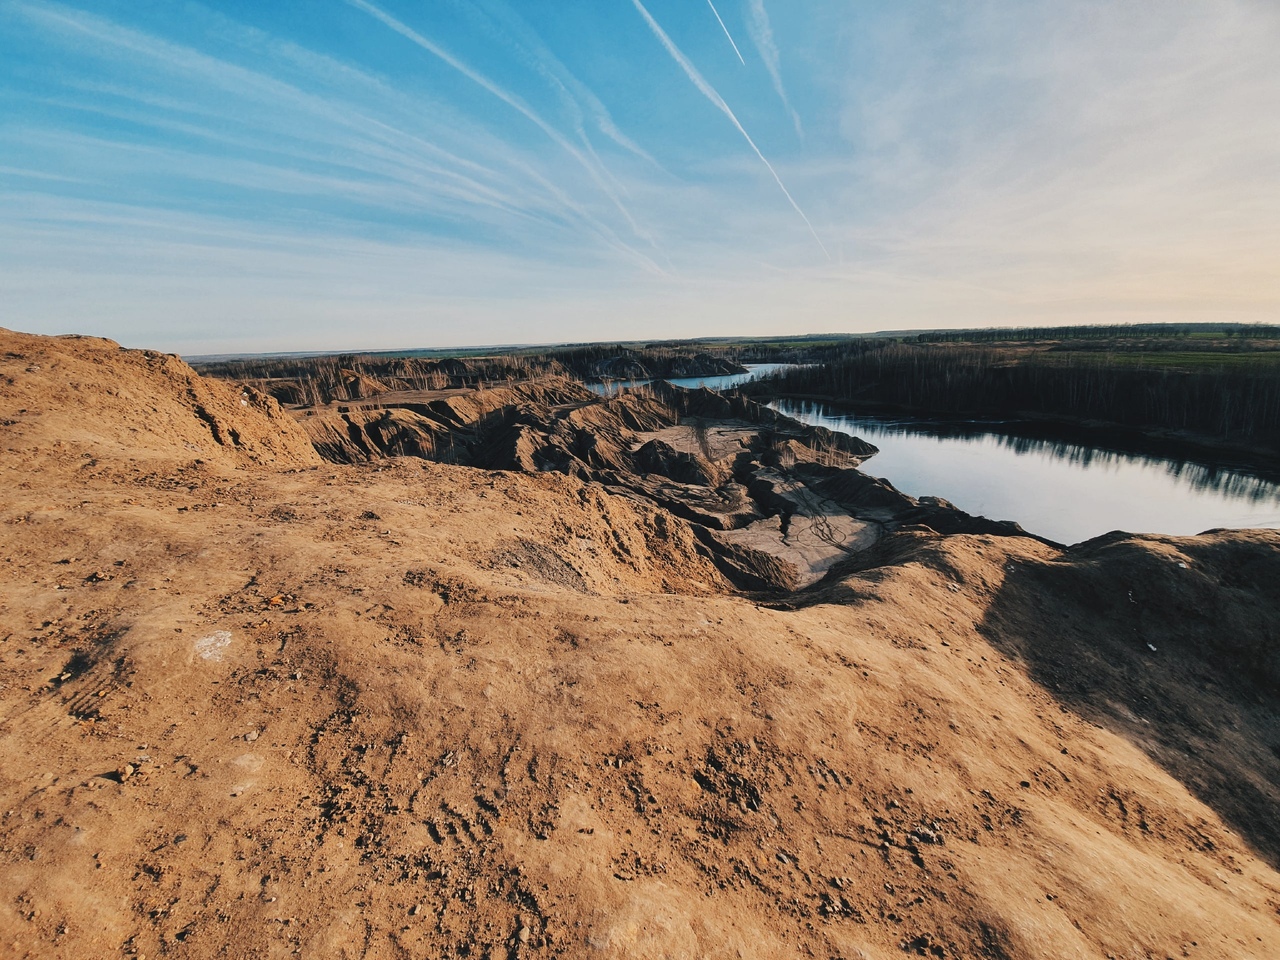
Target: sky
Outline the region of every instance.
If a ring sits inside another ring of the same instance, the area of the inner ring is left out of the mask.
[[[1280,7],[1276,0],[598,0],[98,0],[92,3],[0,0],[0,326],[40,333],[83,333],[185,354],[366,349],[1110,322],[1276,322],[1280,316]]]

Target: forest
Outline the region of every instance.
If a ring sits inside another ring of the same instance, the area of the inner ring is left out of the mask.
[[[1066,331],[1037,331],[1023,339],[1020,331],[956,332],[929,339],[855,341],[828,351],[821,360],[748,385],[754,395],[806,397],[856,405],[878,406],[923,415],[1054,418],[1066,421],[1098,421],[1130,427],[1180,431],[1272,449],[1280,445],[1280,339],[1276,328],[1249,328],[1247,333],[1195,330],[1186,334],[1128,328],[1072,328]]]

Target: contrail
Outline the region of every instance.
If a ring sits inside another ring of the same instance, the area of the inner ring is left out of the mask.
[[[635,233],[654,243],[641,230],[614,190],[610,186],[601,170],[563,135],[520,99],[452,55],[448,51],[366,0],[345,0],[348,4],[363,11],[456,70],[519,113],[536,126],[549,138],[577,161],[618,210]],[[625,244],[619,238],[616,242],[625,246],[632,254],[645,260],[659,273],[666,273],[657,264]],[[607,230],[601,223],[600,229]]]
[[[763,0],[749,0],[748,5],[751,12],[749,31],[772,80],[776,92],[791,116],[798,136],[803,140],[803,130],[799,116],[789,101],[781,76],[780,56]]]
[[[519,55],[551,86],[556,90],[565,106],[574,113],[580,126],[586,120],[580,100],[590,114],[592,122],[599,131],[620,146],[650,164],[658,166],[657,161],[618,128],[608,110],[590,88],[576,77],[551,51],[529,24],[503,0],[472,0],[477,14],[488,19],[496,35]],[[585,131],[579,131],[580,137],[585,137]]]
[[[719,14],[712,0],[707,0],[712,11],[739,59],[741,63],[745,66],[745,61],[740,51],[728,30],[727,27]]]
[[[803,220],[829,261],[830,255],[807,216],[789,192],[774,168],[765,157],[725,101],[677,47],[639,0],[632,0],[633,4],[645,19],[651,30],[699,90],[728,117],[772,175],[785,197]]]

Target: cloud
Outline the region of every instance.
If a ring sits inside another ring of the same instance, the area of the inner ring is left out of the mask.
[[[569,155],[582,167],[623,216],[634,234],[652,243],[652,238],[640,228],[611,183],[609,178],[596,157],[586,154],[571,143],[565,136],[518,97],[454,56],[439,45],[366,0],[347,0],[348,4],[368,14],[463,75],[526,118]],[[658,274],[665,274],[665,270],[651,259],[628,245],[603,223],[596,226],[601,236],[612,247],[626,253],[639,263]]]
[[[748,0],[748,7],[751,15],[748,24],[752,39],[769,73],[776,92],[792,119],[797,135],[803,139],[804,134],[799,114],[792,106],[785,89],[781,75],[780,54],[774,36],[771,24],[763,0]]]
[[[483,12],[493,24],[500,24],[501,32],[494,31],[496,37],[512,49],[557,92],[565,106],[572,112],[576,128],[585,142],[587,134],[583,128],[589,113],[591,122],[599,132],[620,147],[646,162],[656,165],[653,157],[618,127],[610,112],[590,88],[576,77],[517,13],[501,0],[473,0],[474,8]]]
[[[828,179],[841,207],[867,196],[880,197],[883,213],[841,233],[851,246],[915,273],[926,286],[965,278],[989,291],[992,312],[1020,309],[1026,319],[1134,319],[1155,316],[1238,319],[1242,310],[1262,319],[1264,303],[1280,303],[1280,275],[1272,265],[1280,248],[1280,196],[1274,174],[1280,167],[1280,68],[1273,54],[1280,37],[1280,11],[1270,4],[1171,4],[1168,17],[1150,18],[1135,8],[1073,3],[1058,8],[975,11],[930,32],[919,24],[890,28],[910,35],[917,59],[895,70],[874,62],[851,79],[849,130],[856,162]],[[856,54],[897,49],[895,36],[870,34]]]
[[[234,344],[240,349],[285,349],[304,343],[318,349],[346,349],[549,339],[552,334],[538,332],[537,318],[552,323],[565,286],[596,302],[595,319],[611,299],[624,295],[628,284],[606,270],[607,258],[581,256],[553,271],[526,256],[501,253],[485,246],[425,236],[368,238],[348,235],[341,223],[247,224],[232,217],[65,198],[0,195],[0,260],[7,268],[0,272],[0,324],[40,332],[87,332],[123,339],[130,345],[177,349],[186,353],[217,352]]]
[[[826,257],[830,260],[830,255],[806,214],[794,199],[772,165],[764,156],[728,105],[716,90],[698,71],[674,43],[639,0],[633,0],[633,4],[641,14],[654,34],[702,94],[727,116],[768,170],[790,204],[803,221]]]
[[[187,140],[190,154],[165,169],[153,163],[157,183],[177,188],[179,181],[229,184],[303,197],[325,198],[325,191],[306,188],[306,183],[332,182],[329,202],[354,201],[362,211],[437,212],[449,223],[482,222],[502,232],[504,220],[483,213],[486,207],[506,214],[505,233],[519,238],[521,220],[537,220],[553,226],[575,225],[580,233],[646,271],[661,275],[664,268],[623,240],[580,193],[559,184],[523,149],[489,134],[471,118],[427,99],[406,97],[376,77],[286,43],[274,43],[254,31],[223,29],[256,48],[268,47],[269,58],[254,49],[253,63],[285,64],[299,72],[294,82],[76,10],[50,4],[15,4],[18,15],[73,43],[85,37],[81,69],[96,61],[115,62],[113,83],[103,84],[69,75],[61,83],[75,91],[74,102],[46,96],[43,101],[74,111],[129,121],[129,139],[154,140],[161,131]],[[586,167],[610,204],[635,225],[598,163],[587,157],[538,116],[541,129]],[[488,81],[442,51],[450,65]],[[250,177],[243,175],[250,155],[257,167]],[[72,162],[79,154],[59,155],[58,162]],[[511,95],[489,83],[499,97]]]

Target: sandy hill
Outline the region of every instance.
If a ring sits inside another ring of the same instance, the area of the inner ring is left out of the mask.
[[[743,595],[727,579],[691,524],[651,501],[564,473],[495,471],[399,457],[349,464],[321,462],[299,428],[266,398],[199,378],[179,360],[87,340],[0,334],[0,948],[5,957],[701,957],[1272,958],[1280,956],[1280,731],[1277,727],[1280,534],[1224,531],[1194,538],[1110,536],[1066,551],[1024,536],[899,527],[801,591]]]
[[[308,466],[321,462],[310,443],[274,399],[249,387],[235,387],[226,382],[200,377],[178,356],[151,351],[127,350],[110,340],[87,337],[44,337],[20,334],[0,328],[0,380],[6,457],[35,460],[33,472],[61,466],[84,467],[79,461],[100,459],[112,467],[154,459],[188,458],[240,464],[267,463],[284,466]]]

